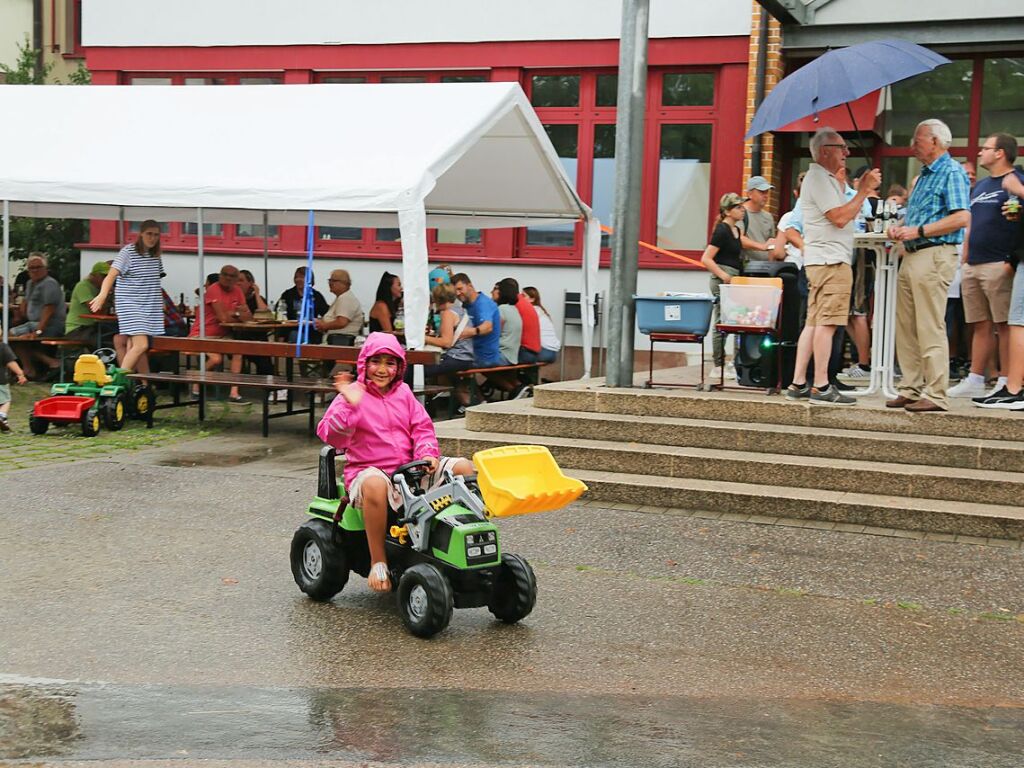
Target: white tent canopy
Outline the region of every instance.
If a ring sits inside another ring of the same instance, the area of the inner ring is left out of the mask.
[[[591,302],[600,240],[597,223],[574,189],[531,106],[516,83],[254,86],[236,87],[0,86],[0,180],[0,200],[13,216],[175,220],[226,223],[263,223],[305,225],[312,209],[317,225],[395,227],[401,229],[408,343],[420,347],[428,306],[426,228],[496,228],[584,218],[586,222],[583,294]]]

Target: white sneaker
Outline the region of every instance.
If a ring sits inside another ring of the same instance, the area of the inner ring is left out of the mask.
[[[708,379],[713,380],[719,380],[722,375],[722,368],[719,366],[715,366],[708,375]]]
[[[960,398],[971,398],[984,395],[987,391],[984,381],[978,383],[972,382],[969,378],[965,378],[956,385],[950,388],[947,392],[947,397]]]
[[[732,380],[736,379],[737,377],[736,371],[733,362],[727,362],[725,368],[725,378]]]
[[[858,364],[854,363],[842,371],[840,375],[850,379],[868,379],[872,373],[863,369]]]

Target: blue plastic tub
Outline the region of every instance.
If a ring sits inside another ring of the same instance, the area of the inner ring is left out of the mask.
[[[687,294],[674,296],[644,296],[634,295],[637,321],[641,332],[645,334],[660,333],[694,334],[703,336],[708,333],[714,300],[710,294]]]

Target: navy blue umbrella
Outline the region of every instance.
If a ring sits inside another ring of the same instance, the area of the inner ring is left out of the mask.
[[[828,51],[780,81],[757,109],[746,138],[777,129],[826,109],[854,101],[871,92],[946,64],[951,61],[921,46],[899,40],[883,40],[864,43]]]

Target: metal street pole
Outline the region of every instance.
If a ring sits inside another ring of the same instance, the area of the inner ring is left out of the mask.
[[[635,309],[632,297],[636,290],[640,227],[640,208],[643,150],[649,9],[649,0],[623,0],[618,84],[615,154],[615,176],[610,297],[608,303],[608,354],[607,385],[615,387],[632,386],[633,374]]]

